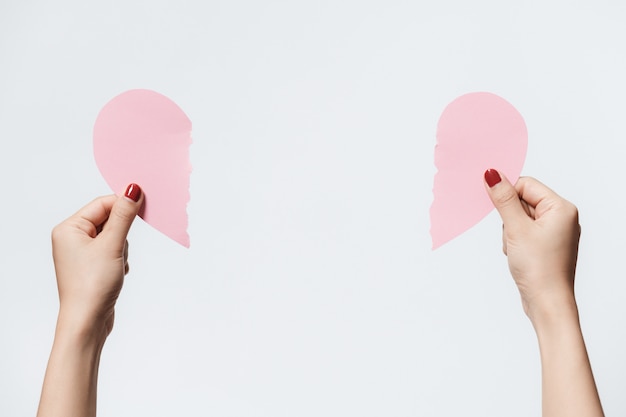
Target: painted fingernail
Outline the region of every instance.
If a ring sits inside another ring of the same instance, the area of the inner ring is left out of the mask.
[[[485,171],[484,176],[485,180],[490,188],[501,182],[501,178],[497,170],[493,169],[487,169],[489,170]]]
[[[129,184],[126,190],[124,196],[136,202],[138,202],[141,196],[141,188],[136,184],[132,183],[130,184]]]

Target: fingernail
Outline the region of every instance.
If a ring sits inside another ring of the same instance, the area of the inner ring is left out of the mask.
[[[126,190],[124,196],[136,202],[138,202],[141,196],[141,188],[136,184],[132,183],[130,184],[129,184]]]
[[[485,180],[490,188],[501,182],[501,178],[497,170],[493,169],[487,169],[489,170],[485,171],[484,176]]]

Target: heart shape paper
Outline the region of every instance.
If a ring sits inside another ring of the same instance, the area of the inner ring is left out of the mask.
[[[95,122],[93,134],[94,153],[97,166],[108,184],[114,192],[122,192],[129,183],[138,183],[143,190],[145,198],[140,216],[149,224],[183,246],[189,247],[190,243],[187,231],[188,217],[185,209],[190,198],[189,189],[189,179],[191,171],[189,156],[189,147],[191,143],[191,122],[182,110],[170,99],[156,92],[148,90],[130,90],[115,97],[102,108]]]
[[[512,183],[517,182],[526,157],[528,137],[526,125],[520,113],[509,103],[499,96],[485,92],[475,92],[458,97],[445,108],[439,120],[437,130],[437,144],[435,148],[435,164],[438,170],[434,178],[434,200],[430,209],[433,250],[463,233],[484,218],[494,207],[485,190],[483,182],[484,172],[490,168],[494,168],[505,174]]]

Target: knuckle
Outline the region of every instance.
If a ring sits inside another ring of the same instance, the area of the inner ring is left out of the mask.
[[[501,207],[505,207],[510,205],[519,201],[518,195],[512,190],[507,190],[494,196],[494,203]]]
[[[567,219],[577,223],[579,219],[579,212],[577,206],[570,202],[566,200],[562,199],[561,203],[559,208],[563,216]]]
[[[578,209],[573,203],[569,202],[568,203],[568,210],[569,214],[574,220],[578,221],[579,216],[579,212]]]
[[[127,222],[128,222],[134,218],[134,213],[127,209],[123,208],[118,208],[118,209],[112,212],[112,215],[116,217],[117,219],[122,221],[126,223]]]
[[[63,224],[59,224],[54,227],[51,232],[51,239],[53,243],[57,242],[62,239],[62,238],[64,234],[64,228]]]

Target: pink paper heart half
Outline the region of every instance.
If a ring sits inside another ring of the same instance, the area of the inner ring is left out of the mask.
[[[115,97],[104,106],[98,115],[94,126],[93,137],[94,152],[96,163],[105,180],[114,192],[119,193],[123,192],[129,183],[138,183],[142,189],[146,200],[139,215],[149,224],[183,246],[189,247],[190,241],[187,231],[188,221],[186,207],[190,198],[189,187],[191,168],[189,157],[189,147],[191,143],[191,122],[182,110],[170,99],[154,91],[138,89],[127,91]]]
[[[451,102],[442,113],[437,126],[437,140],[434,159],[438,171],[435,176],[433,189],[434,199],[430,209],[432,245],[435,249],[463,233],[475,225],[494,208],[484,188],[483,177],[485,171],[490,168],[494,168],[505,174],[513,184],[517,181],[524,163],[527,149],[528,137],[526,125],[520,113],[509,103],[499,96],[485,92],[477,92],[463,95]]]

